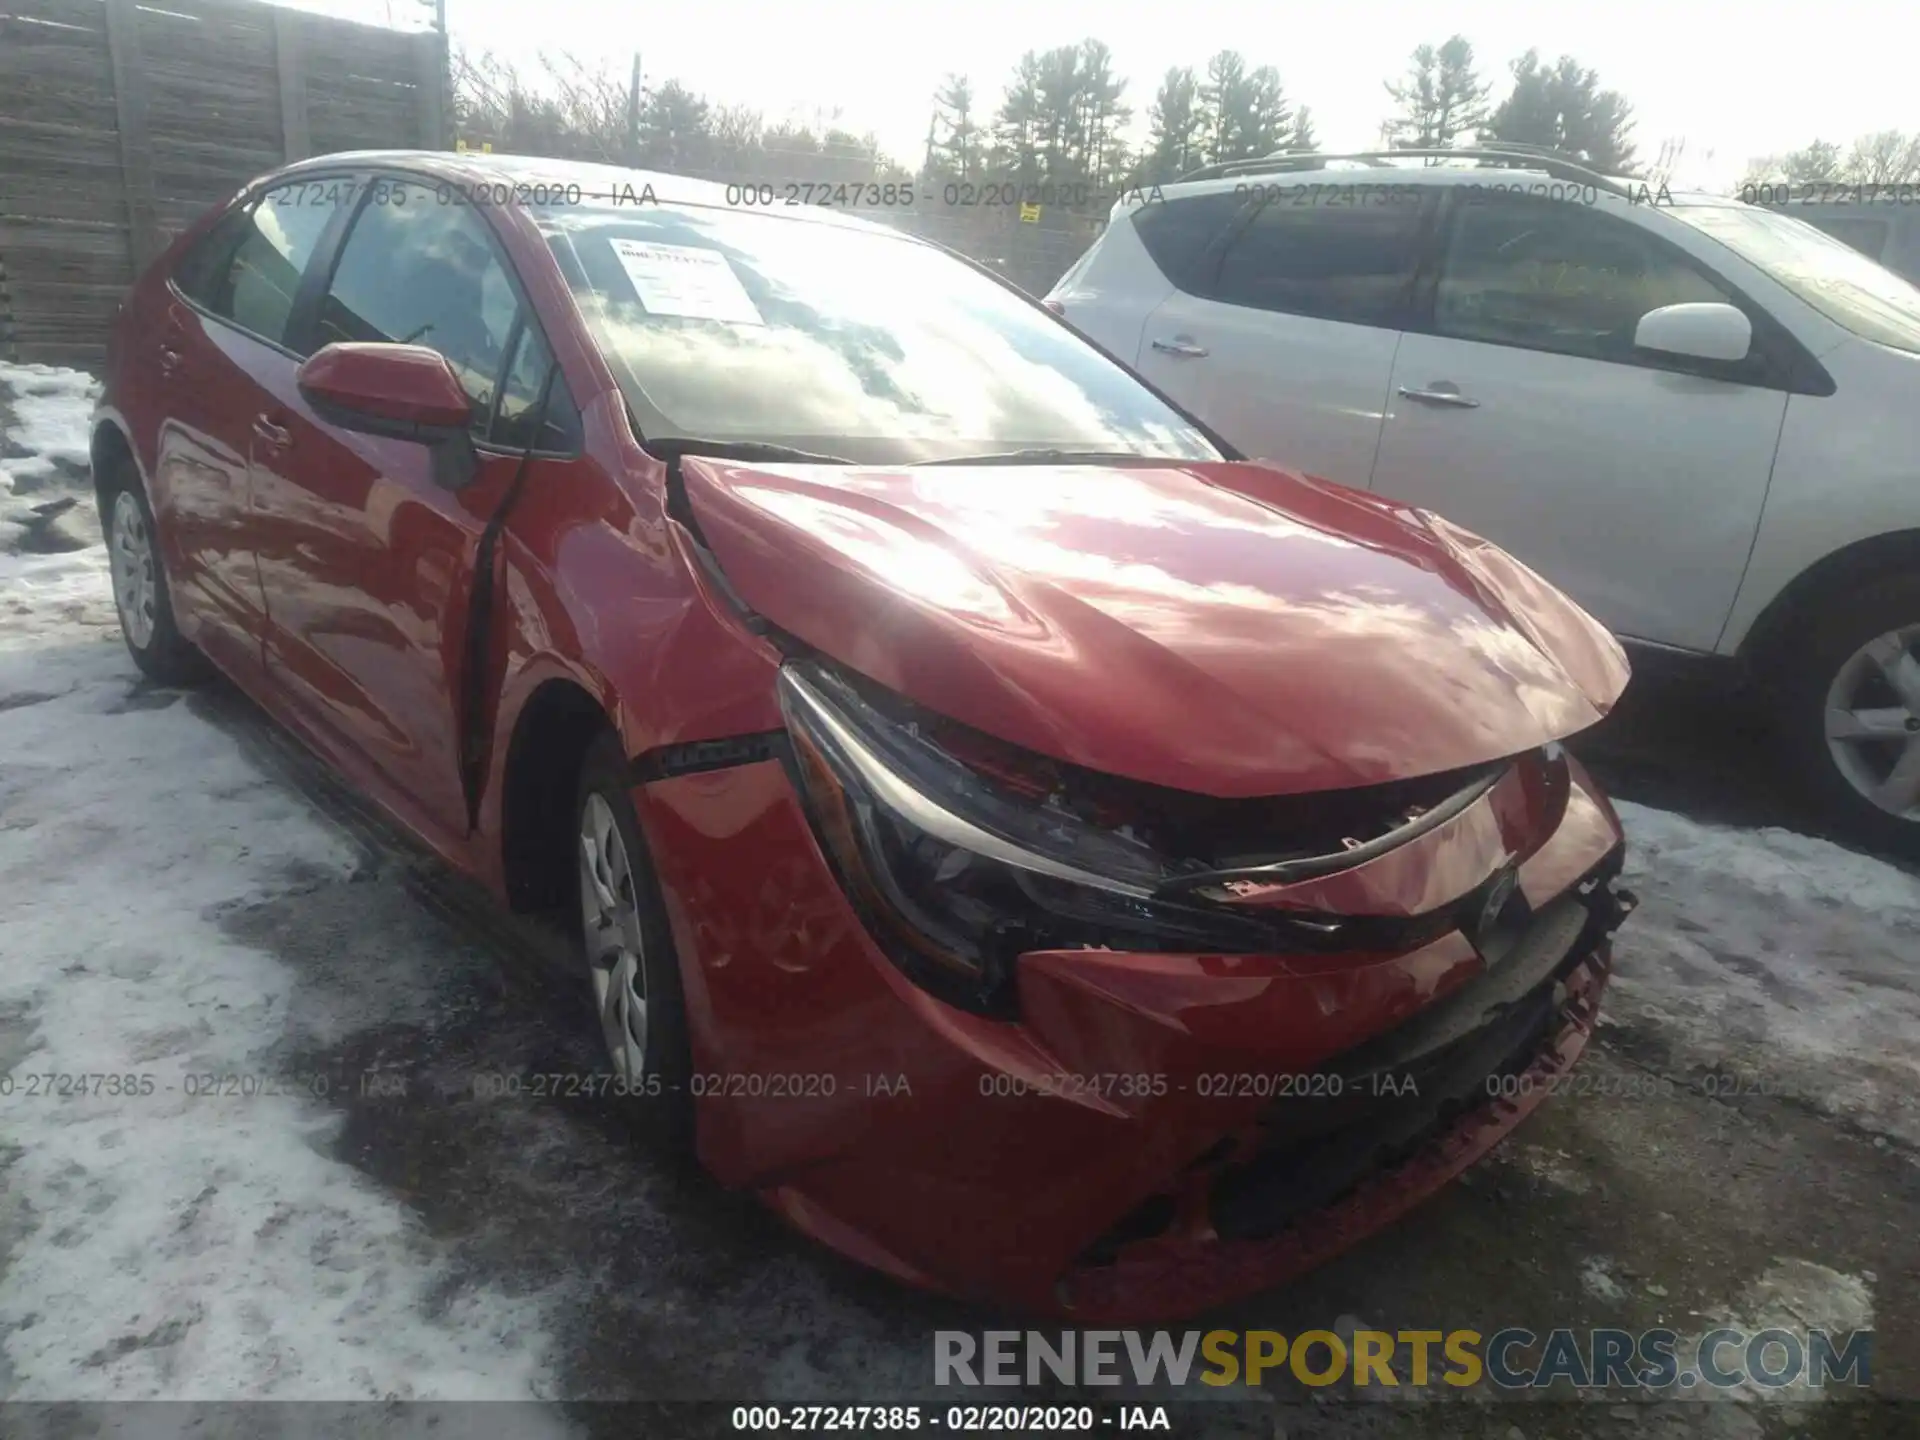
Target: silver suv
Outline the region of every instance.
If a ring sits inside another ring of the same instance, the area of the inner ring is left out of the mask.
[[[1608,177],[1557,156],[1485,150],[1288,156],[1211,168],[1118,204],[1105,231],[1045,302],[1249,454],[1445,515],[1530,563],[1633,646],[1764,680],[1793,766],[1815,797],[1857,831],[1920,850],[1920,289],[1811,225],[1774,209]]]

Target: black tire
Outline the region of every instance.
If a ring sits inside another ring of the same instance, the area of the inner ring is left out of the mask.
[[[1801,626],[1784,649],[1778,687],[1781,701],[1780,730],[1787,759],[1806,796],[1835,829],[1878,848],[1909,856],[1920,856],[1920,819],[1901,818],[1864,795],[1833,753],[1828,742],[1828,699],[1830,690],[1851,658],[1877,636],[1920,624],[1920,576],[1890,574],[1828,601]],[[1857,757],[1857,771],[1884,778],[1901,752],[1902,741],[1892,739],[1847,749]],[[1902,702],[1882,675],[1868,676],[1865,708],[1893,708]],[[1908,650],[1920,653],[1919,641]]]
[[[621,1087],[628,1117],[646,1138],[670,1153],[685,1154],[692,1149],[691,1056],[679,962],[651,858],[629,798],[629,767],[616,735],[604,731],[590,746],[583,762],[574,809],[576,822],[572,832],[576,886],[582,893],[576,905],[580,952],[588,971],[589,995],[614,1074],[625,1077],[627,1068],[613,1051],[612,1033],[592,979],[598,955],[606,954],[606,941],[597,942],[586,913],[582,844],[591,805],[596,799],[605,805],[624,847],[631,885],[619,898],[632,900],[641,939],[639,969],[644,973],[645,1022],[644,1061],[637,1076]]]
[[[122,560],[120,545],[123,537],[116,532],[116,516],[120,515],[123,495],[138,512],[152,584],[150,606],[151,628],[142,644],[121,601],[116,581],[115,608],[127,649],[141,672],[161,686],[191,686],[210,677],[212,668],[200,651],[180,634],[175,618],[169,585],[161,559],[156,525],[137,473],[126,459],[119,458],[100,479],[101,521],[110,565],[117,576]]]

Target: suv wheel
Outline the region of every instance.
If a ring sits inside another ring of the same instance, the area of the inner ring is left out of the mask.
[[[645,1130],[675,1149],[691,1138],[690,1053],[678,961],[656,879],[628,794],[627,767],[618,741],[608,732],[590,746],[582,771],[576,808],[576,847],[582,947],[596,1013],[617,1083],[614,1093],[635,1099]]]
[[[127,648],[136,665],[151,679],[163,685],[188,685],[206,677],[209,668],[200,652],[178,632],[168,584],[159,555],[157,529],[137,476],[123,460],[104,479],[103,523],[115,606]]]
[[[1920,854],[1920,577],[1897,576],[1872,583],[1828,606],[1806,629],[1794,659],[1788,699],[1787,732],[1799,772],[1816,802],[1849,831],[1909,854]]]

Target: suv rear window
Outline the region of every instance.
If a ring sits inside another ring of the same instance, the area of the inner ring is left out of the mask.
[[[1170,282],[1188,294],[1203,295],[1210,286],[1219,242],[1248,203],[1244,194],[1223,191],[1148,204],[1133,214],[1132,223],[1150,257]]]
[[[1229,305],[1393,329],[1402,325],[1418,255],[1422,207],[1295,203],[1287,190],[1257,184],[1255,194],[1269,197],[1262,205],[1241,187],[1149,205],[1132,218],[1147,252],[1170,281],[1184,292]],[[1316,194],[1322,187],[1300,187],[1299,195]]]

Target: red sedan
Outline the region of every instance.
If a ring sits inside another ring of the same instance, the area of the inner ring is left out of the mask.
[[[1575,1059],[1592,1027],[1625,897],[1616,815],[1560,741],[1597,721],[1628,679],[1622,651],[1594,621],[1510,557],[1436,517],[1236,456],[1202,426],[1001,279],[885,226],[672,177],[495,157],[374,153],[318,158],[262,178],[183,235],[135,287],[119,320],[92,448],[119,612],[134,661],[164,683],[216,667],[433,849],[519,909],[566,918],[608,1043],[609,1084],[727,1185],[750,1187],[808,1235],[911,1283],[1092,1320],[1160,1319],[1276,1283],[1398,1215],[1497,1142]]]

